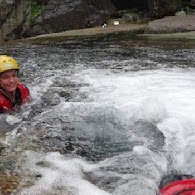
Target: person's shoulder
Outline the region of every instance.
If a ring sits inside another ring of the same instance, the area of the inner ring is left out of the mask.
[[[18,88],[21,89],[28,89],[28,87],[24,84],[20,82],[18,84]]]
[[[30,95],[30,91],[27,86],[21,83],[21,82],[19,83],[18,84],[18,89],[20,92],[20,94],[24,97],[29,97]]]

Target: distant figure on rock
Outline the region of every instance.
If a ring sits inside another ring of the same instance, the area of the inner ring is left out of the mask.
[[[103,28],[107,27],[107,24],[105,22],[102,26]]]
[[[15,110],[23,104],[29,101],[30,99],[30,94],[28,88],[19,81],[18,76],[19,66],[17,62],[14,58],[4,55],[0,55],[0,113],[3,113],[8,112],[12,110]]]

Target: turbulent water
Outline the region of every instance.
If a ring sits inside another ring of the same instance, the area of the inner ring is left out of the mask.
[[[31,45],[19,44],[15,46],[0,47],[0,53],[10,54],[16,58],[21,65],[20,78],[29,88],[31,92],[32,102],[15,113],[0,116],[1,132],[7,134],[4,142],[5,148],[1,153],[0,169],[3,171],[22,175],[24,184],[14,193],[18,195],[126,195],[153,195],[158,194],[158,187],[163,177],[168,174],[174,173],[195,175],[195,59],[195,49],[167,49],[142,46],[125,42],[116,42],[116,40],[107,40],[95,41],[71,42],[71,41],[53,45]]]

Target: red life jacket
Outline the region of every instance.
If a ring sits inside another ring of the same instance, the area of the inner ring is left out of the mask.
[[[195,195],[195,179],[188,179],[184,180],[180,180],[169,184],[162,189],[160,190],[160,194],[163,195],[178,195],[176,194],[181,195]]]
[[[12,103],[8,98],[4,96],[2,92],[0,92],[0,108],[2,113],[3,111],[3,113],[11,110],[14,109],[14,105]],[[21,98],[20,96],[21,100],[21,104],[23,104],[29,101],[30,99],[30,94],[28,88],[24,85],[20,83],[17,88],[20,92]]]

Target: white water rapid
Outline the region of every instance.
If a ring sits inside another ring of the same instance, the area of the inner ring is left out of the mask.
[[[32,101],[16,113],[0,115],[0,124],[3,132],[7,132],[5,138],[2,142],[5,146],[0,153],[0,168],[2,172],[10,175],[15,174],[21,176],[21,183],[13,193],[15,195],[157,195],[159,191],[159,184],[169,174],[188,175],[195,176],[195,76],[194,49],[155,48],[147,46],[139,47],[140,42],[134,44],[130,41],[112,38],[99,40],[73,41],[41,45],[19,44],[15,46],[0,47],[0,52],[11,54],[17,59],[21,66],[21,79],[30,88]]]
[[[57,106],[59,112],[71,112],[76,115],[83,116],[90,115],[92,111],[101,110],[101,115],[106,118],[110,113],[115,111],[118,118],[113,119],[120,121],[125,129],[123,133],[131,140],[133,139],[138,140],[138,137],[132,138],[130,129],[128,132],[128,125],[133,121],[139,120],[148,121],[157,126],[160,131],[165,135],[165,143],[162,154],[156,153],[151,151],[144,145],[139,145],[134,146],[131,152],[127,152],[111,157],[99,162],[88,162],[80,158],[66,157],[57,153],[50,153],[43,155],[28,152],[29,160],[28,168],[33,171],[43,175],[31,188],[22,190],[21,194],[36,195],[64,194],[65,195],[110,195],[144,194],[151,195],[157,193],[157,184],[163,174],[168,170],[166,157],[170,155],[172,158],[172,166],[183,173],[188,174],[195,174],[195,79],[195,73],[194,69],[185,70],[181,69],[149,70],[144,71],[121,73],[115,73],[109,70],[105,70],[87,69],[73,75],[71,80],[77,83],[86,84],[80,88],[79,93],[86,97],[84,101],[80,103],[76,102],[60,102]],[[104,183],[106,179],[110,179],[111,190],[106,190]],[[134,163],[138,163],[137,171],[128,172],[129,167],[136,167]],[[139,158],[146,160],[148,163],[141,165],[144,167],[139,167]],[[47,165],[41,166],[35,165],[38,161],[42,161]],[[97,130],[92,127],[88,131],[93,131]],[[147,173],[148,170],[151,174],[147,179]],[[74,112],[70,111],[75,106]],[[153,140],[147,139],[146,143]],[[150,130],[147,136],[150,137]],[[116,136],[113,132],[111,136]],[[138,158],[136,161],[132,160]],[[124,165],[124,170],[122,171]]]

